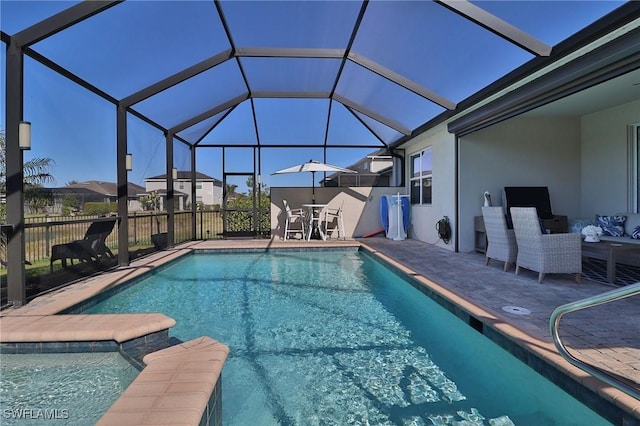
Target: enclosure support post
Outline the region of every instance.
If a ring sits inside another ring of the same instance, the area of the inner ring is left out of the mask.
[[[6,193],[7,231],[7,291],[8,303],[16,307],[26,304],[25,269],[24,199],[23,182],[23,154],[19,147],[19,124],[23,119],[23,49],[15,44],[15,39],[12,38],[7,49],[6,60]]]
[[[120,218],[120,222],[118,228],[118,262],[120,266],[129,266],[128,222],[128,172],[126,168],[127,142],[127,115],[125,107],[119,104],[117,107],[117,184],[118,206],[118,214]]]
[[[191,166],[191,200],[192,198],[191,207],[191,239],[194,240],[196,239],[196,213],[197,209],[196,194],[197,187],[196,186],[196,151],[195,146],[190,146]]]
[[[175,202],[174,198],[175,194],[174,188],[173,169],[174,165],[173,144],[173,138],[174,134],[168,131],[165,136],[166,138],[166,169],[167,201],[166,210],[167,208],[167,243],[168,247],[173,247],[175,243]]]

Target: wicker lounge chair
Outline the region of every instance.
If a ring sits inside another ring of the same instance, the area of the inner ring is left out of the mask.
[[[73,266],[73,260],[76,259],[81,262],[96,262],[106,258],[111,259],[115,257],[111,251],[106,245],[105,240],[113,230],[115,225],[116,219],[93,221],[87,230],[83,239],[74,241],[68,243],[55,245],[51,247],[50,270],[53,271],[53,262],[56,260],[61,260],[63,268],[67,268],[67,260],[68,258]]]
[[[511,207],[511,213],[518,249],[516,264],[516,274],[519,273],[520,268],[524,268],[539,272],[538,282],[542,282],[546,273],[566,273],[575,274],[575,282],[580,282],[582,269],[581,248],[581,236],[575,233],[543,234],[538,216],[534,207]]]
[[[504,271],[508,271],[511,264],[515,263],[518,250],[514,231],[508,228],[504,212],[502,207],[483,207],[482,211],[488,243],[486,254],[486,266],[492,259],[504,262]]]

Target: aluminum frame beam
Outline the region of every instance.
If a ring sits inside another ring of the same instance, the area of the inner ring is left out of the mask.
[[[349,109],[352,109],[361,113],[379,122],[384,124],[389,127],[405,135],[411,134],[411,130],[401,124],[380,115],[338,94],[334,94],[333,99],[342,104]]]
[[[124,0],[104,1],[100,1],[87,0],[74,5],[19,32],[14,35],[14,41],[18,47],[26,47],[38,42],[103,11],[122,2]]]
[[[505,21],[466,0],[436,0],[436,2],[465,18],[470,20],[497,35],[537,56],[549,56],[553,48]]]
[[[431,101],[448,110],[453,110],[457,107],[456,103],[430,90],[375,62],[355,52],[350,52],[348,56],[349,60],[378,75],[416,94]]]
[[[197,148],[225,148],[223,147],[232,148],[315,148],[330,149],[353,148],[360,149],[358,148],[377,149],[386,148],[386,145],[382,144],[378,145],[370,145],[372,144],[360,145],[350,144],[325,146],[325,144],[309,144],[305,145],[301,144],[261,144],[259,147],[254,144],[239,144],[235,145],[223,144],[214,144],[210,143],[204,144],[200,143]]]
[[[133,94],[122,99],[120,103],[126,107],[131,106],[157,94],[212,68],[233,58],[232,50],[229,49],[200,62],[190,67],[184,69]]]
[[[179,124],[170,129],[169,128],[169,132],[175,134],[180,132],[186,129],[219,113],[236,106],[242,102],[250,98],[250,93],[243,93],[245,94],[236,97],[226,102],[208,110],[199,115],[194,117]]]
[[[270,48],[248,47],[237,47],[235,50],[235,56],[240,57],[256,57],[279,58],[313,58],[336,59],[343,59],[346,54],[346,49],[333,49],[311,48]]]
[[[252,98],[281,98],[285,99],[289,98],[294,99],[302,98],[313,99],[330,99],[330,92],[315,92],[293,91],[290,92],[286,91],[254,91],[250,94]]]

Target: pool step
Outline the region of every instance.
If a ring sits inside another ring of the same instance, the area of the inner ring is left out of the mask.
[[[208,337],[204,336],[199,338],[172,346],[149,354],[144,357],[146,366],[98,422],[97,425],[117,425],[121,426],[146,424],[181,425],[222,424],[220,375],[229,351],[227,346]],[[167,343],[176,341],[168,338]]]

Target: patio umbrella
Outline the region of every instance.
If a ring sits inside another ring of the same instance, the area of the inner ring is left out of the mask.
[[[358,173],[353,170],[319,162],[314,160],[310,160],[302,164],[286,168],[272,173],[272,175],[279,174],[307,172],[312,172],[312,198],[314,204],[315,202],[315,172],[330,172],[353,173]]]

